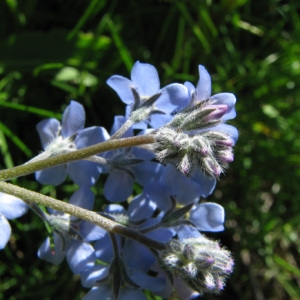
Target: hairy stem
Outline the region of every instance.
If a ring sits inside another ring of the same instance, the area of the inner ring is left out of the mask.
[[[47,207],[63,212],[81,219],[92,223],[104,229],[110,233],[118,234],[135,240],[148,247],[159,250],[163,250],[166,246],[162,243],[151,239],[147,237],[138,231],[128,227],[119,224],[95,212],[87,210],[77,206],[61,201],[55,199],[14,185],[9,183],[4,182],[0,182],[0,191],[4,193],[10,194],[23,200],[27,203],[33,203],[40,204]]]
[[[14,178],[30,174],[40,170],[63,164],[70,162],[81,160],[100,153],[120,148],[136,146],[153,143],[154,139],[153,135],[149,134],[148,135],[144,135],[126,138],[110,140],[94,145],[81,149],[77,150],[64,154],[59,155],[36,161],[30,161],[25,164],[12,168],[0,171],[0,181],[5,181]]]

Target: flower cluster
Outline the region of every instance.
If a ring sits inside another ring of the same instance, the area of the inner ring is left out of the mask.
[[[238,137],[237,129],[224,123],[235,117],[235,96],[230,93],[211,94],[211,77],[203,66],[199,66],[199,80],[195,88],[190,82],[171,84],[161,88],[157,71],[152,65],[136,62],[133,66],[130,79],[117,75],[111,77],[106,81],[126,105],[125,116],[116,116],[111,131],[97,126],[84,128],[85,114],[82,105],[73,100],[65,110],[61,122],[55,119],[42,120],[37,126],[44,151],[27,164],[62,154],[71,154],[80,149],[108,141],[149,135],[151,141],[147,144],[109,150],[86,157],[82,160],[68,162],[35,172],[37,181],[43,184],[59,185],[68,177],[79,187],[68,203],[92,211],[95,201],[104,201],[95,197],[90,188],[98,189],[99,177],[105,178],[103,193],[107,206],[98,214],[133,233],[129,235],[104,230],[93,223],[53,209],[38,213],[53,233],[38,249],[39,257],[57,265],[65,258],[73,272],[80,275],[82,285],[90,290],[84,299],[147,299],[142,291],[147,290],[160,297],[167,298],[175,291],[181,299],[191,299],[205,293],[219,293],[224,287],[226,277],[232,272],[234,264],[229,251],[221,247],[218,242],[207,239],[202,232],[216,232],[224,230],[225,211],[221,205],[200,200],[213,192],[218,178],[233,160],[233,147]],[[25,213],[26,205],[20,200],[3,197],[0,193],[0,246],[4,247],[10,235],[10,228],[5,218],[13,218]]]

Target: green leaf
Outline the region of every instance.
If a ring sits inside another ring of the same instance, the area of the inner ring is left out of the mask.
[[[280,266],[286,270],[290,272],[299,277],[300,277],[300,269],[296,267],[295,267],[288,263],[288,262],[277,255],[274,255],[274,261]]]
[[[29,157],[31,157],[32,153],[30,149],[12,132],[9,128],[2,123],[0,123],[0,146],[4,159],[5,163],[8,169],[14,166],[6,141],[4,134],[11,139],[14,144],[24,153]]]

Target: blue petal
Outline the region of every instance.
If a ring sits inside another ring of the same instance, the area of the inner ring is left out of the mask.
[[[173,117],[172,115],[168,114],[162,115],[164,114],[158,113],[152,113],[150,116],[150,121],[149,123],[152,128],[157,129],[165,125],[171,121]],[[143,130],[147,127],[143,125],[147,123],[137,123],[139,124],[134,124],[133,128],[134,127],[135,129],[139,129]]]
[[[109,78],[106,82],[118,95],[119,97],[122,101],[123,102],[128,105],[134,103],[134,97],[131,88],[133,86],[132,82],[128,79],[122,76],[116,75],[114,75]]]
[[[64,165],[60,165],[58,166],[57,166],[42,170],[35,173],[35,177],[37,181],[43,184],[56,185],[54,186],[58,185],[64,181],[67,175],[66,168],[66,166]]]
[[[110,204],[105,207],[104,212],[108,213],[109,214],[121,214],[126,215],[127,213],[124,207],[118,204]]]
[[[123,289],[121,289],[120,294],[118,297],[118,300],[146,300],[148,299],[145,295],[143,291],[140,289],[135,289],[127,286]],[[114,299],[112,298],[106,298],[109,299]]]
[[[145,272],[147,272],[150,267],[154,262],[155,260],[153,255],[151,251],[147,248],[141,244],[135,241],[130,239],[126,239],[125,244],[123,250],[123,257],[127,267],[137,270]]]
[[[88,243],[76,240],[71,240],[73,241],[69,244],[68,249],[66,255],[69,266],[73,273],[76,274],[80,273],[82,270],[88,266],[90,266],[94,265],[95,257],[95,252],[93,247]]]
[[[211,130],[218,130],[226,133],[229,134],[235,144],[238,138],[238,129],[237,131],[236,127],[226,124],[221,124],[211,128]]]
[[[225,230],[223,225],[225,218],[225,213],[224,208],[220,205],[213,203],[207,202],[209,203],[203,203],[198,205],[193,209],[190,212],[190,221],[196,226],[198,230],[203,231],[216,232]]]
[[[181,84],[175,83],[167,86],[162,89],[162,91],[166,91],[166,95],[164,92],[162,95],[157,101],[158,102],[154,105],[158,108],[166,113],[168,112],[170,113],[174,111],[175,108],[177,111],[182,109],[186,107],[190,101],[189,92],[186,86],[185,86]]]
[[[191,289],[186,283],[183,279],[179,278],[175,278],[174,283],[175,290],[176,290],[180,299],[196,300],[199,299],[200,294]]]
[[[80,273],[81,281],[82,286],[85,287],[90,288],[96,285],[98,284],[96,283],[103,281],[107,276],[108,278],[109,271],[109,267],[99,265],[95,265],[91,267],[86,269],[82,272]]]
[[[96,163],[88,161],[78,161],[70,163],[67,166],[68,173],[70,177],[76,184],[81,185],[90,186],[94,185],[99,177],[100,173],[99,167]]]
[[[199,66],[199,76],[200,78],[197,85],[196,89],[197,93],[196,98],[198,101],[202,101],[207,99],[210,97],[211,93],[211,78],[204,66],[200,65]]]
[[[56,265],[60,264],[63,260],[65,256],[65,252],[63,248],[63,245],[61,237],[58,234],[54,233],[54,243],[55,247],[53,252],[50,246],[50,241],[49,237],[45,240],[38,250],[38,257],[51,263],[55,265]]]
[[[105,128],[97,126],[86,128],[79,132],[75,140],[75,142],[77,149],[79,149],[87,147],[92,145],[97,144],[109,139],[110,137]]]
[[[154,154],[150,151],[149,150],[137,147],[132,147],[130,151],[130,154],[136,158],[143,160],[150,160],[154,158]]]
[[[130,273],[130,278],[138,285],[142,288],[156,292],[161,291],[165,288],[166,282],[166,278],[158,277],[153,277],[146,274],[147,273],[140,272],[133,270],[131,274]],[[130,300],[133,299],[138,299],[136,298],[130,298]]]
[[[171,201],[168,192],[169,189],[168,186],[157,182],[152,182],[144,187],[144,193],[163,211],[169,211],[171,208]]]
[[[28,207],[25,202],[15,197],[4,193],[0,193],[0,215],[2,215],[8,219],[12,219],[17,218],[23,215],[27,212],[28,208]]]
[[[5,217],[1,214],[0,215],[0,250],[2,250],[6,245],[10,237],[11,233],[11,228],[9,223]]]
[[[80,130],[84,128],[85,118],[85,112],[83,106],[79,103],[75,101],[71,101],[70,104],[65,110],[62,117],[62,134],[63,138],[69,137],[75,134]]]
[[[95,243],[94,248],[96,252],[96,255],[97,259],[98,259],[105,262],[110,262],[113,260],[114,256],[114,252],[112,246],[111,240],[108,234],[106,234],[99,240]]]
[[[57,137],[60,125],[60,122],[57,120],[53,118],[49,119],[47,119],[40,122],[36,125],[36,128],[40,137],[43,148],[45,149],[45,148],[53,139]]]
[[[156,205],[150,200],[146,198],[144,194],[143,194],[136,196],[131,202],[128,208],[128,214],[130,218],[130,220],[135,222],[150,218],[155,210],[156,209]]]
[[[134,170],[135,178],[136,181],[143,186],[150,183],[158,177],[162,170],[159,163],[154,162],[150,161],[147,161],[143,162],[133,166],[132,169]]]
[[[160,297],[164,299],[169,299],[171,298],[171,294],[173,290],[173,286],[169,279],[167,280],[163,289],[159,291],[155,291],[155,295]],[[168,276],[166,276],[166,273],[160,269],[157,269],[155,265],[154,270],[152,267],[152,269],[158,273],[156,276],[157,277],[164,278],[168,278]],[[184,299],[186,298],[181,298]]]
[[[139,225],[139,229],[147,229],[151,227],[151,228],[153,227],[157,227],[157,225],[161,223],[161,220],[163,216],[163,212],[161,212],[158,217],[154,218],[147,219],[142,222],[143,223]]]
[[[190,82],[186,81],[184,84],[184,86],[188,89],[188,93],[191,101],[191,96],[195,93],[195,89],[194,85]]]
[[[216,104],[223,104],[227,105],[228,109],[226,113],[222,118],[223,122],[224,121],[235,118],[236,116],[236,112],[234,106],[236,102],[236,98],[234,94],[230,93],[220,93],[212,96],[211,99],[212,100],[216,101]]]
[[[172,165],[167,165],[165,170],[161,181],[169,187],[169,192],[179,203],[184,204],[188,204],[194,202],[198,200],[200,196],[206,197],[212,192],[216,184],[216,180],[204,175],[200,170],[195,171],[189,179],[181,173]]]
[[[107,200],[114,202],[122,202],[124,201],[131,195],[133,187],[134,179],[126,172],[119,170],[113,170],[108,177],[105,183],[104,188],[104,194]]]
[[[157,71],[155,67],[149,64],[145,63],[140,63],[138,60],[134,65],[131,72],[131,79],[138,92],[141,97],[147,97],[147,98],[152,96],[158,92],[160,87],[160,83]]]
[[[170,229],[166,228],[159,228],[157,229],[147,233],[146,236],[157,241],[163,242],[164,243],[169,242],[173,235],[173,233]]]
[[[90,290],[84,297],[83,300],[98,300],[103,299],[108,300],[113,299],[112,289],[111,289],[110,285],[100,285],[102,286],[95,287]]]
[[[94,195],[92,191],[88,188],[84,186],[81,186],[71,197],[69,201],[70,204],[84,208],[88,210],[92,210],[94,205]]]
[[[94,224],[84,221],[80,223],[80,235],[84,240],[89,242],[91,241],[95,241],[100,239],[103,238],[106,233],[106,231],[98,226]]]
[[[176,227],[177,231],[178,238],[181,240],[189,238],[197,238],[201,236],[201,232],[200,234],[199,230],[192,226],[186,225],[181,225]]]
[[[203,197],[206,197],[212,193],[215,188],[216,184],[216,179],[205,175],[201,170],[197,169],[191,174],[191,179],[200,185],[201,189],[200,195]]]

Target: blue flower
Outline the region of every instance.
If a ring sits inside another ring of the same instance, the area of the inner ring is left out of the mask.
[[[236,142],[238,138],[238,132],[236,128],[225,123],[226,121],[236,117],[235,105],[236,101],[235,95],[231,93],[219,93],[211,96],[211,77],[203,65],[199,65],[199,76],[200,78],[195,89],[192,84],[188,82],[185,83],[189,91],[191,97],[191,101],[190,105],[193,106],[203,103],[203,110],[208,109],[213,111],[202,120],[203,123],[207,123],[203,129],[198,130],[198,132],[213,132],[211,131],[220,132],[223,139],[222,133],[224,133],[229,137],[224,140],[219,139],[214,141],[218,146],[224,146],[217,159],[224,162],[232,162],[233,160],[232,147]],[[222,172],[221,168],[220,170],[215,170],[216,175]],[[206,135],[209,136],[209,133]]]
[[[68,152],[102,142],[105,138],[105,130],[101,127],[92,127],[84,129],[85,117],[85,113],[82,105],[75,101],[71,101],[70,105],[64,111],[61,125],[59,121],[53,118],[42,121],[36,126],[41,139],[42,145],[45,150],[41,155],[41,157],[48,157]],[[69,163],[65,165],[61,165],[46,169],[36,172],[36,179],[41,183],[46,184],[57,185],[63,182],[68,174],[76,184],[89,186],[94,185],[99,176],[99,171],[96,163],[88,161],[81,161]]]
[[[49,209],[52,215],[46,215],[46,220],[53,229],[54,231],[54,250],[51,246],[49,236],[40,247],[38,251],[38,257],[56,265],[61,263],[65,256],[72,271],[76,274],[83,270],[88,264],[93,264],[95,257],[95,250],[89,242],[99,239],[103,234],[103,229],[100,228],[86,221],[79,220],[75,217]],[[87,187],[81,186],[71,197],[69,203],[90,210],[93,208],[94,200],[94,195]]]
[[[211,96],[211,80],[209,75],[205,68],[200,65],[199,70],[200,79],[196,88],[190,83],[186,81],[185,85],[189,91],[191,100],[188,106],[174,116],[170,123],[157,130],[155,134],[156,143],[152,144],[152,148],[158,160],[165,164],[173,164],[181,172],[195,181],[201,183],[207,176],[211,179],[212,186],[223,171],[227,168],[229,163],[233,161],[233,147],[238,137],[238,133],[235,127],[223,123],[235,117],[236,113],[234,107],[236,100],[235,96],[230,93],[222,93]]]
[[[159,266],[157,259],[149,249],[134,240],[116,236],[117,246],[113,247],[108,232],[94,243],[95,255],[95,259],[94,264],[88,265],[80,274],[83,286],[92,288],[84,299],[96,299],[102,292],[109,297],[113,297],[113,287],[112,283],[116,270],[112,267],[116,254],[121,259],[118,263],[118,277],[122,282],[119,294],[120,300],[127,292],[137,297],[143,289],[151,290],[154,294],[162,296],[166,298],[170,295],[172,288],[167,275]],[[104,213],[110,218],[122,224],[139,230],[149,237],[160,242],[167,243],[172,237],[176,237],[180,240],[184,240],[188,238],[201,238],[202,234],[198,231],[205,231],[214,232],[223,230],[224,216],[224,209],[219,205],[215,203],[207,203],[195,204],[192,208],[187,219],[185,218],[185,214],[176,218],[172,217],[173,221],[169,223],[170,227],[164,221],[164,215],[169,217],[172,212],[159,212],[155,203],[155,199],[150,199],[143,194],[137,196],[131,201],[127,211],[120,205],[111,204],[105,208]],[[182,286],[185,294],[196,295],[196,293],[188,288],[184,282],[176,281],[176,288]],[[178,212],[174,211],[174,216],[178,216]]]
[[[20,200],[20,199],[10,195],[4,193],[0,193],[0,249],[3,249],[6,245],[11,235],[11,228],[9,223],[8,220],[17,218],[23,215],[27,212],[28,208],[24,201]]]
[[[147,183],[150,182],[158,175],[160,164],[156,162],[151,161],[154,157],[152,153],[144,149],[136,147],[132,147],[130,148],[123,148],[103,153],[100,155],[106,159],[106,164],[99,167],[102,174],[103,173],[109,173],[109,174],[104,186],[104,195],[108,201],[121,202],[126,200],[132,193],[134,181],[143,186]],[[117,116],[115,120],[111,134],[118,130],[125,121],[125,117]],[[133,130],[131,127],[123,137],[128,137],[133,136]]]
[[[152,183],[148,186],[146,186],[142,194],[135,197],[132,201],[128,210],[144,205],[149,202],[148,209],[143,212],[137,209],[140,218],[148,219],[146,224],[151,227],[155,226],[155,228],[164,227],[172,229],[173,235],[177,235],[180,239],[201,236],[200,232],[218,232],[224,230],[225,210],[220,204],[209,202],[199,203],[199,195],[197,195],[197,189],[193,189],[193,180],[192,185],[184,187],[178,182],[176,184],[183,187],[186,194],[186,199],[184,199],[182,194],[181,201],[177,202],[178,199],[175,194],[171,194],[172,190],[168,186],[157,183]],[[181,208],[183,203],[184,205],[180,214],[178,210],[178,202]],[[187,216],[186,216],[185,206],[189,212]],[[156,217],[154,218],[150,217],[156,212]]]
[[[173,111],[187,105],[189,100],[187,88],[184,85],[175,83],[169,85],[161,89],[158,74],[154,66],[137,61],[134,65],[131,72],[131,80],[119,75],[113,75],[107,80],[107,84],[114,89],[122,101],[127,105],[126,110],[126,118],[130,116],[131,112],[146,104],[148,99],[151,102],[152,110],[148,120],[134,125],[134,128],[142,129],[146,129],[148,124],[154,128],[158,128],[165,124],[171,120]]]
[[[96,255],[95,264],[91,267],[87,268],[80,273],[83,286],[88,287],[92,287],[92,289],[87,295],[85,299],[96,299],[91,297],[96,297],[101,291],[106,290],[109,295],[113,294],[112,283],[115,274],[122,281],[122,287],[120,291],[120,299],[122,299],[123,293],[132,293],[138,295],[142,295],[140,290],[145,289],[150,290],[156,293],[163,291],[166,288],[167,280],[165,276],[155,276],[155,271],[149,274],[149,270],[155,265],[156,258],[148,248],[132,239],[116,236],[116,240],[115,247],[113,247],[109,234],[105,234],[102,238],[97,241],[94,246]],[[149,221],[154,212],[155,208],[152,203],[136,197],[130,204],[127,211],[122,206],[113,204],[107,206],[104,212],[110,218],[124,225],[140,230],[146,230],[147,226],[157,223]],[[172,231],[166,228],[156,228],[144,234],[149,237],[157,241],[164,242],[169,241],[172,236]],[[113,266],[116,256],[119,257],[118,269],[116,271]],[[168,292],[170,295],[171,289]],[[101,261],[102,263],[96,263]]]
[[[235,118],[236,112],[234,106],[236,102],[236,98],[234,94],[230,93],[221,93],[211,96],[211,77],[203,65],[199,65],[198,69],[200,78],[197,84],[196,88],[189,82],[185,82],[184,85],[188,88],[190,97],[192,101],[189,105],[196,105],[202,102],[209,100],[208,103],[210,105],[216,105],[214,106],[224,105],[227,107],[226,111],[221,118],[224,121]]]
[[[176,227],[176,233],[179,239],[181,240],[192,237],[196,238],[202,235],[200,232],[219,232],[224,230],[225,212],[223,207],[219,204],[210,202],[205,202],[207,203],[202,203],[194,205],[190,211],[187,219],[190,223],[189,225],[185,224],[180,225]]]

